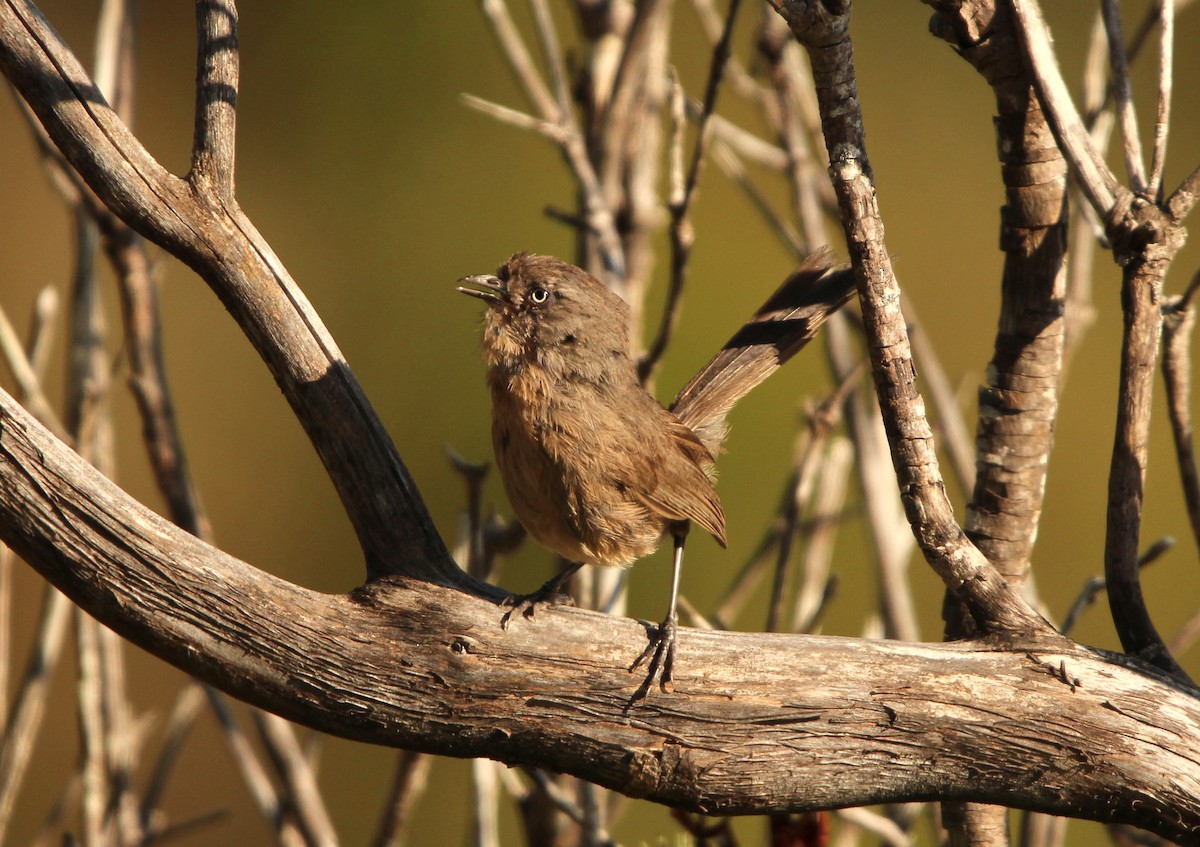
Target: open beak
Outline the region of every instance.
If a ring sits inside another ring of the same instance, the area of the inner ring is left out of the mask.
[[[474,287],[465,287],[460,285],[457,289],[461,293],[484,300],[491,304],[500,304],[507,300],[506,292],[503,284],[495,275],[485,274],[461,278],[457,281]]]

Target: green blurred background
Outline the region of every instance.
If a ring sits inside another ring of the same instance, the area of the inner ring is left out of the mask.
[[[482,117],[460,104],[463,91],[526,109],[475,3],[243,2],[237,180],[239,200],[322,315],[390,431],[447,541],[453,541],[464,490],[443,456],[444,444],[475,460],[490,459],[487,400],[476,349],[479,305],[453,294],[457,277],[490,270],[517,248],[571,256],[572,233],[541,215],[547,203],[570,209],[575,191],[558,154],[548,143]],[[928,8],[920,3],[859,0],[852,25],[871,157],[898,273],[973,417],[974,389],[990,354],[998,302],[997,211],[1003,200],[994,153],[991,93],[965,62],[927,32]],[[339,593],[360,584],[364,571],[350,528],[317,460],[267,372],[203,282],[166,256],[160,272],[168,366],[194,473],[223,548],[266,570],[315,589]],[[1104,505],[1119,339],[1118,272],[1101,253],[1094,286],[1099,317],[1074,360],[1064,397],[1034,568],[1044,598],[1060,618],[1087,577],[1102,571]],[[720,473],[731,545],[726,553],[698,535],[684,577],[684,591],[700,609],[711,609],[763,533],[789,469],[799,402],[827,388],[822,359],[803,355],[739,407]],[[659,377],[660,395],[667,399],[789,270],[792,262],[737,189],[709,167],[695,212],[697,239],[683,327]],[[70,220],[46,179],[23,121],[10,97],[0,101],[0,303],[16,325],[26,327],[34,295],[46,284],[66,290],[72,249]],[[186,170],[191,137],[194,58],[192,3],[142,3],[136,89],[136,131],[151,153],[177,174]],[[1143,576],[1147,600],[1162,632],[1173,634],[1198,605],[1197,553],[1187,527],[1158,385],[1144,540],[1176,535],[1179,546]],[[267,830],[250,804],[210,717],[204,715],[167,799],[173,820],[227,807],[231,817],[185,843],[266,842]],[[321,757],[322,787],[345,844],[369,839],[393,770],[393,751],[330,739]],[[73,666],[67,651],[29,784],[20,802],[11,843],[26,843],[75,762]],[[440,760],[414,824],[414,844],[459,844],[467,833],[468,763]],[[874,603],[872,563],[860,532],[844,532],[834,564],[843,585],[824,628],[829,633],[857,635]],[[1178,49],[1168,190],[1200,161],[1196,91],[1200,51]],[[136,498],[162,508],[146,468],[133,404],[120,383],[112,402],[119,430],[118,479]],[[162,716],[183,676],[131,647],[131,685],[136,708]],[[690,93],[701,92],[709,53],[688,2],[675,4],[674,60]],[[1076,89],[1092,13],[1084,4],[1058,4],[1050,16],[1067,76]],[[96,3],[58,0],[40,6],[88,65],[91,60]],[[668,573],[662,552],[632,572],[631,615],[657,620],[666,600]],[[652,843],[677,831],[665,809],[639,803],[614,831],[625,844]],[[38,578],[18,564],[14,622],[17,669],[23,661],[41,592]],[[911,569],[926,639],[940,638],[940,583],[921,562]],[[527,591],[549,575],[550,555],[529,545],[505,568],[505,585]],[[1114,649],[1116,640],[1101,604],[1075,630],[1082,641]],[[1153,58],[1139,64],[1140,117],[1150,125]],[[1194,245],[1180,257],[1168,288],[1178,292],[1198,263]],[[738,52],[748,58],[758,10],[750,3],[739,25]],[[760,131],[749,109],[726,91],[719,111]],[[1198,43],[1197,15],[1180,18],[1177,46]],[[508,513],[497,479],[487,487],[489,503]],[[740,625],[761,627],[764,596]],[[571,29],[569,5],[553,4],[562,31]],[[1075,823],[1075,843],[1089,843],[1096,829]],[[755,174],[781,204],[787,195],[764,174]],[[61,355],[50,392],[61,396]],[[117,326],[111,286],[107,286],[110,326]],[[752,844],[758,823],[738,824]],[[1200,671],[1195,652],[1182,658],[1191,672]],[[661,300],[661,283],[651,297],[652,316]]]

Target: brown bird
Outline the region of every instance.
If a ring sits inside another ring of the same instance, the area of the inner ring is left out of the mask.
[[[515,253],[494,274],[466,277],[458,291],[486,301],[482,349],[493,406],[493,447],[506,491],[518,519],[538,542],[573,563],[532,594],[511,596],[502,624],[505,628],[515,611],[531,617],[538,603],[552,601],[582,564],[625,567],[656,549],[668,533],[674,540],[673,582],[668,612],[630,671],[651,658],[643,695],[657,678],[665,691],[670,688],[675,654],[676,606],[684,542],[690,523],[697,523],[725,547],[725,515],[714,487],[715,459],[726,432],[725,418],[735,403],[809,341],[825,318],[848,300],[855,284],[849,268],[834,268],[827,249],[811,255],[681,392],[669,411],[642,387],[629,346],[629,307],[587,271],[552,257]]]

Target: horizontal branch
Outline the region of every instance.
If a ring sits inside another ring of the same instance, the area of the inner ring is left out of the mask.
[[[630,705],[641,678],[626,670],[645,644],[645,623],[582,610],[553,608],[505,632],[493,602],[431,583],[389,577],[344,596],[319,594],[263,573],[184,532],[136,502],[40,426],[0,391],[0,537],[87,611],[137,644],[231,694],[316,729],[358,740],[453,756],[486,757],[562,771],[629,794],[686,809],[737,814],[930,799],[969,800],[1132,823],[1187,844],[1200,844],[1200,700],[1134,662],[1075,647],[1068,642],[928,645],[848,639],[681,630],[675,693]]]

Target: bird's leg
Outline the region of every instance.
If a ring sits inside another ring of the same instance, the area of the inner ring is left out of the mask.
[[[500,605],[509,609],[501,619],[501,627],[506,631],[514,614],[529,618],[534,618],[537,606],[547,604],[553,605],[573,603],[572,597],[564,592],[564,588],[573,575],[582,567],[582,563],[571,563],[533,593],[520,595],[512,595],[502,601]]]
[[[688,526],[684,524],[682,529],[673,529],[672,533],[674,545],[672,584],[669,607],[665,618],[650,635],[647,647],[630,668],[631,672],[649,659],[647,677],[635,695],[634,700],[645,698],[653,684],[658,681],[660,689],[667,692],[673,691],[673,668],[676,646],[677,600],[680,583],[684,544]]]

